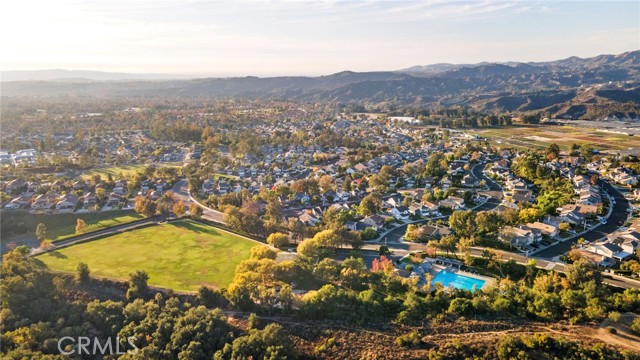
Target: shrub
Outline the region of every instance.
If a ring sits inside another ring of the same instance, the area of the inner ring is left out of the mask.
[[[419,347],[422,343],[422,338],[418,332],[414,331],[409,333],[401,335],[396,338],[395,342],[398,346],[409,347]]]
[[[634,334],[639,335],[640,335],[640,317],[636,317],[630,327],[631,330]]]
[[[617,322],[620,318],[620,313],[615,311],[613,311],[608,314],[608,319],[613,322]]]

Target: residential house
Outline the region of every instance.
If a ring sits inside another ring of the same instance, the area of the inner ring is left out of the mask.
[[[34,198],[33,199],[31,203],[31,209],[37,210],[41,210],[50,209],[52,204],[49,198],[46,194],[42,194],[38,195]]]
[[[67,193],[60,197],[57,201],[55,205],[55,209],[62,211],[68,211],[73,210],[76,206],[78,202],[78,197],[71,193]]]
[[[384,227],[385,223],[385,219],[381,216],[376,214],[374,214],[364,218],[364,219],[360,221],[368,227],[372,227],[376,230],[378,230]]]
[[[532,244],[537,241],[537,236],[531,230],[524,228],[514,227],[508,226],[503,228],[499,235],[499,239],[504,242],[508,243],[512,246],[522,249],[526,248]]]
[[[540,222],[536,222],[532,223],[528,223],[522,226],[531,231],[538,236],[543,235],[549,237],[554,237],[558,235],[559,231],[558,227],[553,225],[547,224]]]
[[[393,207],[390,211],[390,213],[395,219],[400,220],[405,220],[409,219],[410,213],[408,208],[404,206],[396,206],[398,207]]]
[[[301,222],[308,226],[315,226],[320,223],[321,223],[321,220],[309,213],[305,212],[298,217],[298,218]]]

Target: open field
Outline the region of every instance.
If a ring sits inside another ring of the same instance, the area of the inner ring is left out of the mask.
[[[146,167],[145,165],[124,165],[122,166],[111,167],[103,168],[99,168],[93,169],[81,175],[81,178],[87,180],[91,179],[91,177],[95,175],[99,175],[106,180],[110,174],[114,179],[121,174],[125,176],[131,176],[139,171],[143,171]]]
[[[219,288],[228,286],[233,278],[236,266],[243,260],[249,258],[250,249],[257,244],[253,241],[195,222],[186,220],[177,222],[144,228],[73,246],[41,255],[36,257],[52,270],[67,272],[74,272],[79,261],[88,264],[92,274],[99,277],[127,279],[129,274],[137,270],[145,270],[149,275],[149,285],[183,291],[196,291],[203,285]]]
[[[59,241],[74,235],[77,218],[83,219],[87,224],[86,232],[100,230],[109,227],[128,223],[145,217],[130,210],[115,210],[102,212],[77,214],[73,213],[51,214],[27,214],[23,212],[11,212],[3,213],[2,230],[2,237],[4,241],[11,241],[12,236],[23,234],[32,234],[35,238],[35,231],[37,224],[41,223],[45,224],[47,231],[47,239],[54,241]],[[15,229],[22,229],[25,231],[16,231],[19,233],[12,233]]]
[[[594,128],[569,126],[549,125],[523,125],[510,127],[498,128],[478,129],[467,132],[473,135],[477,135],[484,137],[500,145],[510,146],[520,148],[539,148],[546,147],[553,143],[558,144],[563,150],[567,150],[574,142],[580,145],[588,144],[598,150],[624,150],[631,147],[635,148],[640,147],[640,137],[599,131]]]

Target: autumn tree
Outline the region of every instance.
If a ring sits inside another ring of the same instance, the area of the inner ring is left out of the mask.
[[[201,218],[203,214],[203,210],[202,207],[195,203],[191,203],[189,206],[189,212],[191,216],[195,219],[199,219]]]
[[[81,234],[87,231],[87,225],[86,223],[83,219],[79,218],[77,218],[76,223],[75,233],[77,234]]]
[[[150,199],[143,196],[138,196],[135,200],[134,210],[138,213],[148,217],[154,216],[156,212],[156,203]]]
[[[184,215],[186,211],[186,207],[183,201],[181,200],[173,204],[173,213],[178,217],[180,217]]]
[[[281,247],[287,245],[289,242],[289,238],[287,234],[277,232],[269,235],[267,239],[267,243],[268,243],[275,247]]]

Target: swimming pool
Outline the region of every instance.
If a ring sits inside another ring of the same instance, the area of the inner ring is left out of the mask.
[[[481,289],[485,283],[485,280],[478,279],[446,271],[447,270],[442,270],[436,274],[432,281],[432,285],[438,282],[447,287],[453,287],[457,289],[461,289],[466,290],[473,291],[477,289]]]

